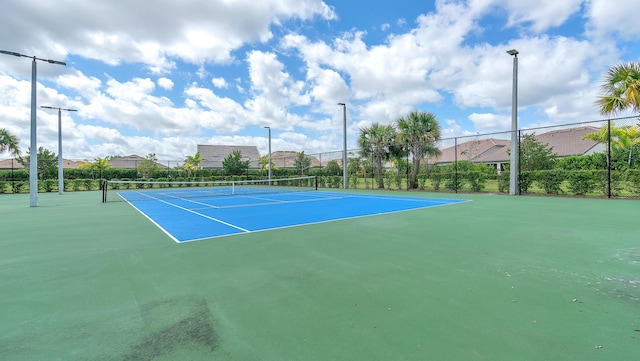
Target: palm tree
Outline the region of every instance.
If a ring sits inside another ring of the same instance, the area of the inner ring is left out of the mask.
[[[598,99],[596,103],[602,115],[612,115],[624,110],[630,108],[635,112],[640,112],[640,63],[634,62],[622,63],[610,68],[602,81],[601,88],[603,95]]]
[[[630,168],[631,165],[633,151],[636,146],[640,145],[640,125],[634,125],[633,126],[627,125],[616,128],[612,121],[610,127],[611,131],[610,138],[612,148],[619,149],[628,153],[628,157],[627,162]],[[583,139],[589,139],[597,141],[597,142],[606,144],[609,140],[609,125],[603,125],[598,132],[590,133],[584,136]]]
[[[0,153],[8,152],[15,156],[20,156],[19,142],[18,138],[14,135],[12,135],[9,131],[4,128],[0,128]]]
[[[618,128],[618,141],[621,146],[622,150],[628,151],[628,157],[627,162],[630,169],[632,160],[632,153],[634,149],[640,144],[640,125],[635,125],[631,126],[629,125]]]
[[[396,139],[396,131],[394,125],[382,125],[378,123],[373,123],[372,125],[360,129],[360,135],[358,139],[358,144],[361,150],[361,154],[363,157],[374,156],[377,168],[378,188],[384,188],[384,184],[382,170],[382,161],[390,158],[393,146]]]
[[[435,143],[440,137],[440,126],[434,114],[414,111],[410,113],[407,117],[401,118],[396,122],[399,130],[398,137],[399,142],[411,153],[413,165],[411,179],[411,188],[417,188],[417,177],[419,170],[421,160],[425,155],[436,156],[441,154]]]
[[[613,121],[610,121],[610,124],[603,125],[598,132],[590,133],[586,135],[581,139],[590,139],[595,141],[599,143],[606,144],[611,140],[611,146],[614,148],[618,132],[617,128],[615,126]],[[607,147],[607,167],[609,167],[609,150]],[[611,134],[608,134],[610,130]]]
[[[207,160],[202,158],[199,152],[196,152],[194,156],[187,156],[184,162],[183,167],[187,172],[187,173],[189,177],[193,171],[194,176],[195,175],[197,171],[201,168],[200,167],[201,162]]]

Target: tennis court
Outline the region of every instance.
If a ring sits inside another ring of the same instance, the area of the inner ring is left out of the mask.
[[[183,188],[141,189],[117,193],[121,198],[125,200],[166,233],[170,238],[179,243],[232,235],[355,218],[459,203],[465,200],[460,200],[398,196],[363,195],[311,190],[307,187],[300,189],[289,187],[282,189],[276,186],[257,188],[251,184],[240,191],[235,183],[233,188]]]
[[[30,208],[28,194],[0,195],[0,360],[155,360],[319,360],[509,360],[636,360],[640,344],[640,241],[637,218],[638,201],[548,197],[515,197],[475,194],[331,190],[347,198],[407,198],[469,201],[441,207],[431,207],[294,226],[178,244],[127,202],[101,203],[99,192],[40,193],[38,207]]]

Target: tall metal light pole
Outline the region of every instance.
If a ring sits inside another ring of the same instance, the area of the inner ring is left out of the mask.
[[[271,128],[268,126],[263,127],[267,129],[268,129],[268,173],[269,185],[271,185],[272,176],[272,172],[271,163],[272,163],[271,158]]]
[[[65,62],[48,59],[44,59],[34,56],[30,56],[15,52],[0,50],[0,53],[20,57],[32,58],[32,69],[31,92],[31,122],[30,145],[30,168],[29,172],[30,184],[30,207],[37,207],[38,184],[37,173],[37,141],[36,108],[37,66],[36,60],[45,61],[52,64],[56,64],[66,66]]]
[[[337,104],[343,107],[343,153],[342,157],[343,169],[343,188],[346,189],[348,188],[348,184],[347,161],[347,137],[346,104],[344,103],[339,103]]]
[[[510,182],[509,195],[517,195],[519,183],[518,181],[519,173],[519,150],[518,137],[517,112],[518,68],[518,50],[513,49],[506,52],[513,57],[513,78],[512,101],[512,116],[511,139],[510,170]]]
[[[64,192],[63,164],[62,149],[62,136],[61,115],[62,110],[70,112],[77,112],[77,109],[69,109],[57,107],[45,106],[41,106],[41,108],[52,109],[58,109],[58,183],[59,195],[62,195]]]

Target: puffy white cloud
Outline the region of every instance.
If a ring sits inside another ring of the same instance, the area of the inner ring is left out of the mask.
[[[511,0],[496,1],[506,8],[509,14],[509,20],[507,26],[519,25],[526,26],[536,33],[545,31],[553,27],[558,27],[567,21],[568,18],[580,11],[583,0],[564,0],[560,1],[554,0],[539,0],[534,2],[530,1]]]
[[[639,3],[635,0],[618,0],[614,3],[607,0],[590,0],[585,2],[587,9],[587,16],[589,20],[589,31],[595,38],[600,38],[604,41],[611,41],[610,35],[618,35],[625,39],[632,40],[636,40],[640,39],[640,23],[637,18],[637,10]]]
[[[163,73],[175,68],[175,59],[197,64],[208,62],[230,62],[233,58],[232,52],[248,42],[258,41],[263,42],[273,37],[269,26],[290,18],[307,19],[317,17],[331,21],[337,17],[332,8],[320,0],[266,0],[262,1],[242,0],[231,2],[224,0],[195,0],[187,3],[164,0],[156,0],[151,7],[148,3],[115,0],[101,3],[66,0],[57,1],[55,6],[45,6],[38,0],[8,0],[3,2],[3,9],[0,13],[0,21],[5,29],[13,29],[0,35],[0,42],[15,51],[46,53],[63,59],[68,54],[74,54],[115,65],[127,62],[146,64],[152,72]],[[32,50],[23,44],[44,44]]]
[[[157,80],[157,84],[161,87],[166,90],[170,90],[173,89],[174,83],[171,79],[164,77],[162,77]]]
[[[227,88],[229,85],[224,78],[220,77],[217,77],[212,79],[212,84],[217,88]]]

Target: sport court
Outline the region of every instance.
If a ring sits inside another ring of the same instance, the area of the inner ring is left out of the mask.
[[[128,202],[175,241],[180,243],[218,237],[340,220],[412,210],[458,203],[465,200],[406,197],[341,193],[306,190],[298,191],[281,190],[276,187],[254,189],[250,187],[235,195],[231,195],[231,189],[224,192],[219,189],[212,191],[198,188],[184,189],[156,189],[121,192],[117,194]]]
[[[178,244],[126,202],[101,203],[98,192],[70,192],[63,195],[40,193],[38,208],[29,208],[29,195],[0,195],[0,360],[312,360],[523,360],[636,360],[640,343],[640,241],[637,222],[638,201],[550,197],[512,197],[495,195],[374,191],[334,191],[347,195],[472,200],[444,207],[433,207],[234,235]]]

